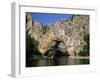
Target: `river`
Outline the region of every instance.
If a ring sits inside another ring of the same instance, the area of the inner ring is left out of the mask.
[[[75,58],[63,56],[63,57],[55,59],[32,59],[30,62],[28,67],[34,67],[47,66],[55,66],[68,65],[83,65],[91,63],[90,62],[89,58]]]

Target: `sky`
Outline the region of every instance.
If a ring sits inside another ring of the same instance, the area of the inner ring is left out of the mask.
[[[32,16],[32,20],[35,21],[39,21],[44,25],[52,24],[60,20],[65,19],[71,18],[72,14],[62,14],[48,13],[30,13]]]

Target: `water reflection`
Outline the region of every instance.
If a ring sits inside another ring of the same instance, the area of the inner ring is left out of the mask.
[[[53,66],[66,65],[78,65],[85,64],[89,64],[89,59],[81,59],[73,58],[69,58],[65,56],[60,58],[54,59],[35,59],[31,60],[29,64],[31,64],[27,67],[32,67],[45,66]]]

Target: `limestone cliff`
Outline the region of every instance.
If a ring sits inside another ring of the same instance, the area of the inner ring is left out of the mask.
[[[73,15],[72,18],[68,19],[61,20],[56,22],[57,23],[47,25],[44,30],[44,27],[41,23],[36,21],[32,21],[32,18],[30,14],[29,13],[26,17],[26,31],[28,35],[32,35],[30,36],[34,38],[39,42],[38,47],[38,48],[41,53],[41,54],[45,54],[46,51],[50,49],[49,48],[53,45],[55,45],[55,40],[60,40],[61,42],[58,46],[61,51],[65,52],[67,51],[70,56],[78,56],[80,51],[82,51],[84,47],[84,45],[88,45],[84,38],[85,36],[85,35],[89,34],[89,16],[87,15]]]
[[[29,35],[34,38],[36,39],[34,40],[37,40],[42,36],[43,32],[43,28],[41,23],[37,21],[32,21],[32,16],[29,14],[27,14],[26,19],[26,31],[27,35]]]

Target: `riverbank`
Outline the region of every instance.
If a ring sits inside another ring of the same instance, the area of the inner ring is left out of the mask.
[[[91,57],[87,56],[84,57],[80,56],[69,56],[69,58],[78,59],[89,59]]]

